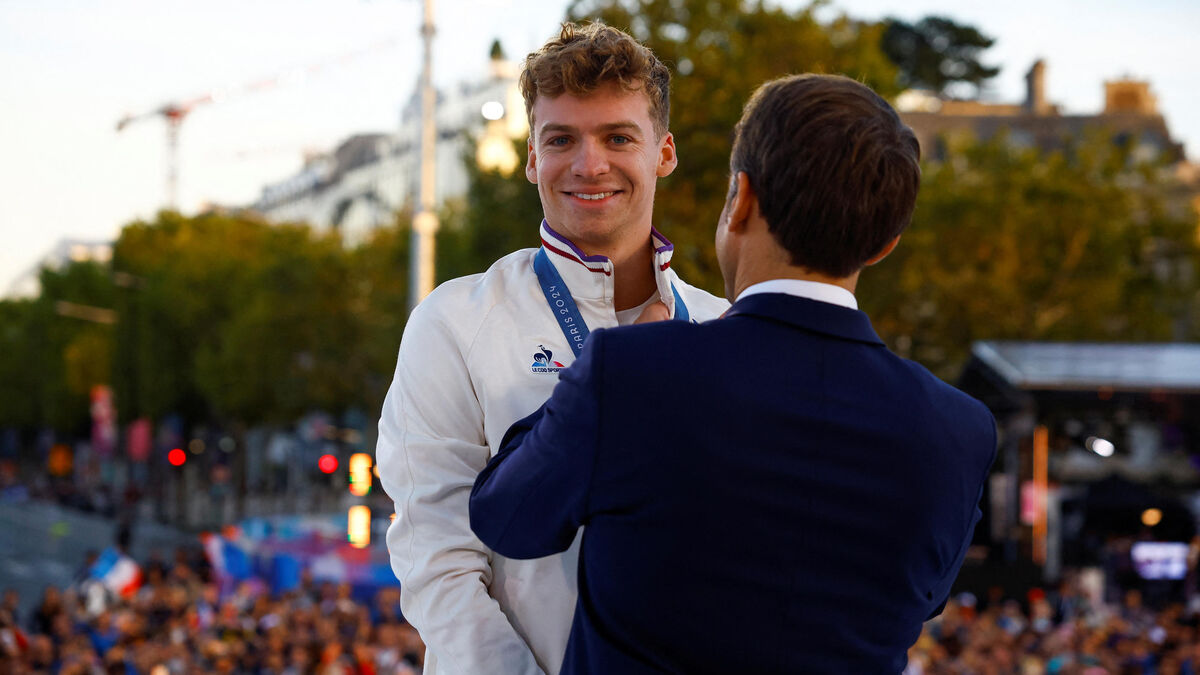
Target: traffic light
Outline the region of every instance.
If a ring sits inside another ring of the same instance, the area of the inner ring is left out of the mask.
[[[348,539],[351,545],[356,548],[365,548],[370,545],[371,527],[371,513],[369,508],[364,505],[351,506],[348,512],[348,525],[347,529]]]
[[[173,448],[168,454],[167,459],[170,464],[177,467],[181,466],[186,462],[187,458],[186,452],[180,448]]]
[[[331,474],[337,470],[338,466],[338,462],[337,457],[331,454],[323,454],[318,461],[318,468],[322,473]]]
[[[360,497],[365,496],[369,493],[372,486],[372,457],[366,453],[356,453],[349,458],[349,489],[352,494]]]

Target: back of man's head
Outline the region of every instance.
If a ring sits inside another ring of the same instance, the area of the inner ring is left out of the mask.
[[[746,172],[770,231],[791,256],[791,264],[837,278],[845,278],[858,271],[906,228],[911,218],[920,181],[919,146],[915,136],[886,101],[864,85],[842,76],[806,74],[782,78],[762,85],[751,98],[736,129],[731,162],[732,172]]]
[[[559,36],[550,40],[541,48],[526,57],[520,79],[520,84],[529,121],[532,129],[534,104],[541,95],[552,99],[565,93],[584,97],[603,85],[614,83],[629,91],[643,90],[648,98],[650,115],[657,135],[661,137],[668,129],[670,72],[664,64],[647,48],[622,31],[602,24],[594,23],[582,25],[564,22]]]

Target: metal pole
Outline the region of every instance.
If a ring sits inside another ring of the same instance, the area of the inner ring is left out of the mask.
[[[183,115],[167,115],[167,153],[166,208],[173,210],[178,210],[178,149],[179,133]]]
[[[1048,521],[1048,443],[1049,439],[1048,428],[1044,425],[1037,425],[1033,435],[1033,481],[1036,503],[1036,516],[1033,524],[1032,541],[1032,558],[1036,564],[1045,566],[1047,557]]]
[[[421,132],[420,185],[419,206],[413,222],[410,268],[410,310],[433,290],[434,276],[434,254],[435,236],[439,226],[435,208],[435,178],[436,124],[435,119],[436,95],[432,80],[432,43],[435,32],[433,0],[423,0],[424,18],[421,30],[424,51],[421,82]]]

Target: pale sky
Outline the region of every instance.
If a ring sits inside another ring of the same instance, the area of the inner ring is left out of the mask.
[[[165,198],[166,130],[162,118],[145,120],[116,133],[119,118],[222,88],[233,91],[250,83],[320,64],[321,69],[301,81],[286,77],[272,89],[239,95],[196,109],[183,124],[180,142],[180,206],[191,214],[207,203],[245,205],[255,200],[262,186],[296,172],[304,150],[328,150],[353,133],[394,130],[419,73],[421,3],[417,0],[154,0],[0,0],[0,293],[63,238],[112,239],[131,219],[151,217]],[[1149,80],[1175,137],[1185,142],[1190,158],[1200,158],[1200,51],[1200,3],[1194,0],[1096,1],[1057,0],[990,2],[835,0],[834,7],[866,20],[893,14],[910,21],[935,12],[973,24],[998,40],[986,60],[1003,68],[987,93],[992,100],[1015,102],[1023,97],[1023,74],[1037,57],[1047,60],[1047,94],[1068,113],[1092,113],[1103,107],[1102,81],[1126,75]],[[566,0],[436,0],[435,82],[443,87],[484,75],[490,40],[499,37],[510,56],[522,56],[554,33],[566,7]]]

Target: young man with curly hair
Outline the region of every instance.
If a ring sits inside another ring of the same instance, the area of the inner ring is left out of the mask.
[[[541,248],[520,250],[498,260],[485,272],[444,283],[413,311],[403,335],[395,377],[382,412],[377,452],[382,485],[395,502],[397,516],[387,535],[392,566],[402,585],[402,610],[427,644],[425,675],[556,674],[562,662],[575,606],[578,541],[560,555],[533,561],[512,560],[491,551],[469,530],[468,499],[475,477],[495,453],[510,424],[537,409],[550,394],[562,369],[574,362],[590,331],[652,318],[703,321],[720,316],[729,303],[683,283],[669,266],[674,246],[651,225],[656,180],[672,173],[677,163],[675,141],[668,129],[670,73],[654,54],[621,31],[604,25],[564,25],[559,35],[527,57],[520,82],[530,123],[526,176],[537,186],[545,217],[540,226]],[[669,434],[669,419],[664,427],[644,429],[645,434]],[[655,354],[646,354],[643,367],[653,370]]]

